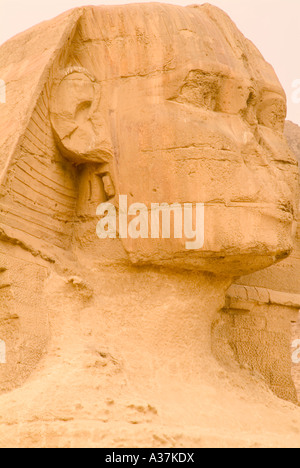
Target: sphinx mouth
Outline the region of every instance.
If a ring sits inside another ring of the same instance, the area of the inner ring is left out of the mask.
[[[237,202],[236,200],[231,202],[226,206],[233,208],[247,208],[252,210],[256,210],[263,215],[270,217],[273,217],[282,221],[286,221],[291,222],[295,220],[296,216],[295,209],[291,201],[280,200],[276,203],[256,203],[241,201]]]
[[[262,210],[262,214],[276,219],[282,222],[292,223],[295,219],[295,213],[294,209],[291,204],[277,204],[279,205],[274,205],[267,208],[263,208]]]
[[[283,212],[290,213],[294,218],[295,214],[295,210],[291,202],[284,202],[279,204],[279,207]]]
[[[204,203],[208,206],[220,205],[224,205],[231,208],[241,208],[246,207],[254,209],[277,209],[295,215],[295,209],[291,201],[280,200],[276,203],[259,202],[250,200],[240,199],[235,199],[228,202],[223,201],[225,200],[213,200]]]

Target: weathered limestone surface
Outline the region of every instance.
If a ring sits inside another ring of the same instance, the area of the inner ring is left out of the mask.
[[[213,345],[214,353],[221,361],[225,359],[228,363],[234,357],[240,365],[262,375],[275,394],[281,398],[297,403],[297,390],[291,374],[291,324],[297,322],[300,308],[300,295],[275,291],[264,288],[232,285],[226,293],[226,303],[213,327]]]
[[[293,293],[300,293],[300,229],[299,214],[298,216],[298,226],[294,245],[294,249],[290,257],[284,261],[277,264],[265,270],[258,272],[240,280],[242,284],[246,284],[255,286],[259,286]],[[285,127],[285,136],[290,146],[300,163],[300,127],[287,120]]]
[[[236,319],[233,329],[235,333],[250,333],[249,328],[257,338],[244,339],[245,344],[241,344],[241,339],[239,345],[233,344],[232,331],[230,341],[234,349],[235,355],[240,363],[245,361],[245,352],[247,356],[247,362],[253,370],[264,373],[269,381],[268,375],[279,372],[282,380],[284,373],[287,377],[290,360],[291,351],[288,343],[300,339],[299,317],[296,313],[299,309],[295,293],[300,294],[300,243],[299,218],[293,253],[289,258],[271,267],[240,279],[239,284],[249,285],[239,291],[253,291],[254,297],[244,298],[246,303],[245,308],[253,308],[256,291],[260,291],[263,295],[265,304],[270,301],[270,306],[266,308],[267,314],[263,335],[268,336],[267,340],[277,340],[277,352],[281,353],[281,358],[275,359],[269,356],[269,351],[266,353],[262,352],[262,348],[265,344],[265,340],[260,339],[261,330],[260,325],[255,326],[255,322],[251,322],[251,327],[246,327],[243,320]],[[300,128],[291,122],[287,121],[285,127],[285,135],[290,146],[300,163]],[[271,304],[274,303],[274,294],[282,310],[286,322],[285,326],[280,325],[281,320],[278,315],[277,326],[277,334],[274,335],[275,330],[268,327],[268,320],[272,316],[271,311],[275,309]],[[287,390],[284,380],[282,386],[276,385],[276,389],[272,384],[273,389],[277,395],[282,396],[286,393],[286,398],[291,399],[291,391],[295,395],[295,389],[290,381],[290,391]],[[293,365],[293,378],[298,395],[300,391],[300,365]],[[232,317],[223,314],[223,318],[232,323]],[[292,339],[290,337],[291,323],[292,325]],[[256,302],[260,304],[258,296]],[[251,345],[251,352],[248,351]],[[270,289],[272,293],[270,298]]]
[[[211,6],[183,7],[160,4],[86,7],[73,10],[11,39],[0,48],[0,76],[7,84],[7,103],[0,106],[0,338],[6,342],[6,364],[0,364],[0,445],[33,447],[128,446],[278,447],[299,445],[300,415],[291,374],[290,349],[290,321],[294,321],[300,302],[298,253],[290,257],[296,237],[299,178],[297,161],[284,136],[287,99],[273,69],[221,10]],[[205,203],[205,241],[202,250],[186,250],[186,239],[99,239],[96,234],[98,204],[110,201],[118,209],[119,195],[128,195],[129,203]]]
[[[299,164],[300,162],[300,130],[299,126],[293,123],[288,121],[285,128],[285,134],[290,147],[291,147],[298,159]],[[298,220],[298,226],[296,243],[296,247],[292,254],[293,267],[294,271],[294,276],[299,279],[300,246],[300,232],[299,228],[300,224]],[[298,395],[298,399],[300,399],[300,363],[294,363],[292,367],[292,371],[293,379],[295,383]],[[298,318],[292,326],[292,345],[296,340],[299,345],[300,335],[300,312]],[[294,347],[293,345],[292,350],[293,353],[300,348],[300,346]],[[296,357],[300,356],[298,352]]]

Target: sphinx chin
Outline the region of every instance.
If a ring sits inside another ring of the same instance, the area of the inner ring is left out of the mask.
[[[234,278],[250,274],[268,267],[286,258],[290,255],[292,249],[290,247],[285,250],[282,249],[274,251],[262,251],[254,254],[249,251],[235,253],[223,251],[218,252],[180,251],[173,254],[169,254],[165,252],[154,255],[150,258],[149,256],[145,255],[145,251],[137,251],[129,253],[129,258],[133,265],[138,266],[154,266],[172,269],[201,272],[223,277]]]
[[[292,215],[278,209],[266,209],[264,205],[256,209],[238,208],[228,208],[220,210],[205,208],[203,231],[203,244],[197,249],[197,238],[192,242],[188,242],[186,238],[178,239],[143,239],[139,238],[133,239],[121,239],[131,262],[135,265],[151,265],[188,270],[207,272],[217,275],[232,277],[243,276],[268,267],[288,257],[292,251],[296,224]]]

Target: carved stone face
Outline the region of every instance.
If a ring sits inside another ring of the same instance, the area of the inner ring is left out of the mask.
[[[63,115],[69,129],[69,141],[63,153],[75,163],[109,163],[109,171],[118,195],[127,195],[129,203],[144,203],[150,207],[151,203],[205,203],[205,243],[203,249],[189,252],[185,248],[186,239],[123,239],[124,246],[133,262],[173,266],[240,275],[265,267],[286,256],[291,250],[295,224],[298,179],[297,164],[283,136],[286,107],[285,95],[271,66],[267,64],[254,46],[242,36],[230,19],[218,9],[209,5],[193,8],[149,4],[129,7],[101,7],[86,11],[73,42],[72,65],[80,64],[95,78],[95,82],[84,73],[70,71],[68,81],[82,79],[77,91],[63,82],[63,95],[68,97],[56,115],[55,129],[61,125],[58,115]],[[73,134],[80,141],[81,157],[74,150]],[[99,98],[90,97],[91,87],[99,86]],[[71,109],[72,118],[65,109]],[[52,100],[56,101],[57,89]]]

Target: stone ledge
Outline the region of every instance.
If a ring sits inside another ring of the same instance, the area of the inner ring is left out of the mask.
[[[289,307],[295,309],[300,309],[300,294],[295,294],[271,290],[270,289],[248,286],[237,285],[233,284],[226,292],[226,304],[225,308],[231,308],[234,304],[238,302],[241,309],[247,309],[251,308],[250,303],[277,305],[285,307]]]

